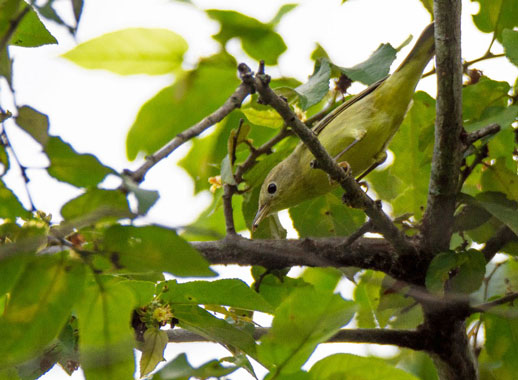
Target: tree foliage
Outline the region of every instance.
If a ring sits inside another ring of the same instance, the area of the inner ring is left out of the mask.
[[[201,10],[221,27],[213,37],[220,51],[186,67],[187,41],[169,29],[131,28],[112,32],[79,44],[62,56],[87,70],[102,69],[121,75],[144,74],[153,75],[174,74],[174,81],[143,104],[126,137],[127,156],[141,166],[120,172],[104,164],[101,157],[78,152],[61,137],[49,133],[49,117],[29,105],[0,106],[0,159],[3,174],[19,170],[28,190],[30,174],[9,141],[8,129],[23,129],[41,148],[49,163],[42,171],[81,190],[81,195],[62,204],[61,218],[53,219],[29,199],[27,207],[0,177],[0,379],[36,379],[57,364],[70,374],[81,366],[87,379],[127,379],[136,376],[163,380],[220,377],[232,378],[237,369],[253,378],[258,367],[267,379],[460,379],[470,372],[482,379],[514,379],[518,363],[517,310],[513,302],[518,296],[518,79],[496,80],[476,69],[477,62],[503,58],[518,66],[518,8],[515,1],[477,0],[481,9],[472,18],[477,29],[494,36],[489,47],[481,47],[481,58],[463,62],[462,111],[463,130],[450,147],[462,156],[450,179],[457,185],[440,249],[429,243],[444,226],[430,223],[436,197],[436,174],[446,173],[437,163],[440,128],[436,125],[436,95],[419,91],[390,147],[394,161],[366,177],[370,194],[392,210],[390,220],[371,198],[364,211],[343,205],[343,188],[291,208],[288,213],[301,240],[286,240],[286,231],[275,217],[270,217],[255,231],[251,231],[261,184],[270,169],[288,155],[299,141],[296,123],[312,128],[348,96],[352,81],[369,85],[386,76],[400,49],[384,42],[366,60],[348,68],[336,64],[319,44],[312,54],[314,73],[303,83],[291,77],[266,77],[289,47],[277,27],[297,5],[284,4],[270,21],[264,22],[233,10]],[[192,140],[191,148],[179,164],[194,181],[196,193],[211,189],[212,204],[191,224],[180,229],[140,222],[161,194],[139,187],[148,171],[184,143]],[[59,16],[53,0],[27,3],[22,0],[0,0],[0,87],[14,98],[13,71],[18,68],[10,56],[10,46],[33,47],[58,43],[44,25],[53,21],[75,35],[80,22],[84,1],[70,0],[76,24],[70,25]],[[307,367],[306,363],[318,345],[336,341],[395,345],[400,348],[391,358],[363,357],[338,352]],[[222,344],[229,354],[196,367],[182,353],[159,368],[168,342],[209,341]],[[212,264],[250,265],[254,283],[218,278]],[[250,62],[261,62],[256,74],[227,51],[228,41],[236,38]],[[271,327],[259,328],[253,320],[257,312],[272,316]],[[355,287],[348,299],[337,291],[345,280]],[[103,182],[108,175],[118,177],[118,186],[107,188]],[[421,0],[420,4],[433,14],[434,3]],[[135,350],[141,351],[138,374],[134,362]],[[298,265],[304,268],[298,276],[287,270]],[[366,232],[378,233],[377,237],[364,238]],[[500,45],[504,54],[491,52]]]

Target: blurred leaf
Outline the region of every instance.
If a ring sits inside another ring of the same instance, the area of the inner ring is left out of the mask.
[[[514,233],[518,235],[518,208],[516,202],[512,202],[507,199],[500,193],[482,193],[477,196],[478,203],[487,211],[500,221],[508,226]]]
[[[208,362],[199,367],[195,368],[190,365],[185,354],[184,353],[177,356],[158,372],[153,376],[152,380],[185,380],[193,377],[195,378],[206,379],[214,377],[219,378],[227,375],[233,372],[239,368],[239,366],[235,366],[225,367],[220,364],[220,361],[214,360]]]
[[[144,333],[144,342],[139,348],[142,353],[140,361],[140,376],[143,377],[153,371],[160,362],[165,361],[163,354],[168,342],[168,337],[167,332],[158,328],[148,328]]]
[[[152,281],[129,280],[124,282],[125,285],[132,290],[135,297],[136,303],[135,303],[137,307],[143,307],[152,302],[155,292],[156,284]]]
[[[15,20],[20,19],[19,23],[7,44],[24,47],[35,47],[48,44],[57,44],[57,40],[51,35],[39,18],[32,6],[28,5],[25,1],[17,0],[5,0],[0,3],[0,36],[5,36],[9,27]],[[23,12],[25,14],[20,20]],[[30,10],[26,11],[27,7]]]
[[[74,16],[76,21],[76,29],[79,24],[81,17],[83,9],[84,1],[82,0],[71,0],[73,9]]]
[[[129,28],[119,31],[108,33],[80,44],[63,55],[63,57],[87,69],[105,69],[121,75],[143,74],[158,75],[180,72],[183,56],[188,47],[186,41],[179,34],[167,29]]]
[[[110,253],[110,259],[115,263],[131,271],[142,272],[149,271],[166,272],[183,277],[209,277],[215,275],[205,258],[189,244],[176,234],[175,230],[157,226],[145,226],[141,227],[131,226],[114,225],[107,230],[104,235],[104,250]]]
[[[320,58],[323,58],[329,60],[330,60],[328,53],[325,50],[319,43],[316,43],[316,47],[315,48],[311,54],[310,59],[316,61]]]
[[[514,0],[501,0],[497,1],[491,0],[472,0],[480,3],[480,10],[478,14],[472,16],[475,24],[480,31],[487,33],[494,33],[496,38],[500,41],[502,41],[502,31],[507,28],[512,30],[514,26],[518,26],[518,3]]]
[[[0,272],[2,275],[0,278],[0,296],[10,292],[13,287],[17,282],[20,276],[24,271],[25,267],[30,260],[29,255],[24,255],[18,254],[0,260]]]
[[[281,128],[284,124],[284,120],[273,108],[259,105],[257,104],[252,104],[242,108],[241,110],[248,120],[252,123],[257,125],[276,129]]]
[[[118,282],[108,278],[99,278],[96,282],[92,281],[87,288],[77,307],[77,314],[79,322],[79,348],[81,360],[81,366],[87,379],[105,380],[122,379],[133,379],[134,365],[134,357],[133,353],[134,341],[133,331],[130,326],[131,317],[135,303],[134,297],[131,290],[122,282]]]
[[[131,215],[126,197],[121,191],[115,190],[109,190],[94,188],[90,188],[83,194],[67,202],[61,209],[61,214],[66,221],[77,221],[95,219],[95,221],[99,218],[117,219],[131,217]]]
[[[258,348],[258,353],[261,363],[271,369],[275,368],[278,374],[288,374],[297,370],[304,364],[319,343],[324,342],[336,333],[339,329],[350,321],[354,313],[354,307],[352,302],[343,300],[340,296],[328,291],[317,290],[312,287],[296,288],[281,304],[277,309],[271,328],[267,334],[261,338],[261,344]]]
[[[264,60],[267,65],[276,65],[278,58],[287,48],[281,36],[274,31],[272,24],[265,24],[255,19],[232,10],[224,10],[212,9],[206,11],[207,15],[220,23],[221,27],[219,32],[212,37],[224,47],[229,40],[236,37],[240,39],[242,44],[243,50],[251,57],[258,61]]]
[[[346,68],[335,66],[338,70],[354,81],[358,81],[367,85],[370,85],[383,78],[389,74],[390,67],[396,56],[397,50],[387,43],[388,44],[381,44],[372,54],[367,60],[350,68]]]
[[[400,215],[411,212],[418,221],[421,217],[426,203],[429,181],[430,165],[433,149],[433,137],[435,113],[435,100],[423,92],[417,92],[414,96],[414,101],[403,122],[389,146],[395,157],[394,162],[385,170],[376,170],[367,175],[367,180],[372,186],[374,191],[379,194],[385,200],[392,200],[391,204],[395,215]],[[395,196],[394,200],[389,196]]]
[[[36,110],[29,106],[23,106],[18,109],[18,115],[16,118],[16,123],[37,141],[43,146],[45,146],[49,139],[48,131],[49,127],[49,123],[48,116]]]
[[[465,123],[469,124],[484,118],[484,113],[487,108],[492,107],[507,107],[508,97],[507,95],[510,89],[510,85],[506,82],[502,81],[495,81],[483,76],[476,84],[463,87],[463,118]],[[472,131],[474,128],[470,128]]]
[[[400,368],[406,371],[411,373],[417,377],[422,380],[438,380],[437,370],[430,356],[423,352],[406,349],[402,349],[396,359],[398,360],[394,362]]]
[[[349,208],[342,203],[341,196],[344,190],[340,189],[318,197],[305,201],[296,206],[289,209],[290,217],[292,218],[294,227],[298,232],[300,237],[317,237],[340,236],[348,236],[357,230],[365,221],[365,215],[363,211],[356,209]]]
[[[428,290],[433,293],[438,294],[442,294],[447,282],[447,288],[453,292],[470,293],[478,289],[481,285],[484,277],[486,264],[484,256],[479,250],[471,249],[463,252],[443,252],[434,257],[428,269],[425,282]]]
[[[379,327],[380,323],[377,321],[375,312],[378,307],[380,299],[380,294],[382,281],[386,274],[370,270],[366,270],[362,275],[358,284],[355,288],[353,297],[357,308],[356,317],[356,321],[359,328],[374,328]]]
[[[471,132],[482,128],[495,123],[500,125],[501,129],[509,128],[516,119],[518,115],[518,105],[512,105],[507,107],[490,107],[486,108],[485,112],[481,115],[481,119],[475,122],[472,122],[466,125],[465,126],[466,131]]]
[[[165,282],[160,285],[161,290],[160,297],[164,301],[173,305],[221,305],[248,310],[255,310],[273,314],[273,309],[271,305],[263,299],[261,295],[252,290],[247,284],[240,280],[236,279],[222,279],[215,281],[194,281],[183,283],[178,283],[174,280]]]
[[[50,161],[50,165],[47,170],[51,176],[61,181],[69,183],[77,187],[85,187],[94,186],[101,182],[109,174],[117,174],[114,170],[102,164],[94,155],[88,154],[80,154],[75,151],[70,144],[66,143],[59,137],[51,136],[44,149]]]
[[[317,289],[327,290],[334,291],[340,280],[343,276],[342,272],[339,269],[330,267],[321,268],[319,267],[306,267],[304,271],[301,276],[306,283],[311,284]]]
[[[329,82],[331,74],[331,70],[329,62],[325,59],[321,59],[315,63],[314,71],[307,82],[295,88],[295,90],[299,95],[300,101],[300,105],[303,110],[306,110],[310,107],[316,104],[326,95],[329,90]]]
[[[46,255],[34,257],[25,267],[11,293],[10,300],[3,315],[0,319],[0,335],[4,341],[0,348],[0,366],[3,367],[21,362],[41,353],[58,335],[65,324],[75,303],[82,292],[85,278],[85,268],[80,261],[68,259],[66,252],[54,255]]]
[[[485,313],[483,316],[485,331],[485,336],[486,342],[483,348],[488,357],[492,362],[490,366],[491,371],[496,378],[505,380],[514,378],[518,369],[518,339],[515,333],[518,328],[518,320],[515,318],[503,318],[490,313]]]
[[[238,185],[237,184],[233,175],[232,165],[231,164],[229,155],[226,155],[221,164],[221,179],[223,183],[223,184],[236,185]]]
[[[172,310],[173,314],[179,321],[179,326],[209,339],[241,350],[253,358],[257,358],[256,351],[256,343],[253,337],[247,332],[236,327],[222,319],[217,318],[205,310],[197,306],[189,305],[173,305]]]
[[[9,367],[11,368],[6,368],[0,369],[0,380],[24,380],[20,377],[19,377],[18,373],[15,367]]]
[[[0,180],[0,218],[4,218],[14,220],[18,217],[28,218],[31,215],[30,212],[25,209],[16,196],[10,189],[5,186],[4,182]]]
[[[127,155],[130,160],[134,160],[139,152],[149,154],[155,152],[182,131],[195,124],[220,107],[231,94],[239,84],[236,73],[236,65],[235,60],[227,55],[220,54],[208,58],[201,61],[196,69],[188,72],[177,79],[176,83],[163,89],[142,106],[128,134],[126,143]],[[221,162],[222,156],[217,163]]]
[[[387,364],[384,359],[372,357],[362,357],[350,354],[335,354],[322,359],[314,364],[309,373],[312,380],[352,379],[373,380],[383,379],[384,380],[418,380],[418,378],[411,374],[400,369]]]
[[[7,46],[0,50],[0,77],[4,77],[7,81],[10,87],[11,85],[12,88],[12,65],[13,61],[10,57],[9,51],[7,47]],[[0,116],[0,120],[4,120],[1,118]]]
[[[503,37],[502,44],[504,47],[505,53],[508,58],[514,65],[518,66],[518,31],[514,31],[510,29],[504,29],[503,32]]]
[[[134,182],[129,178],[123,176],[123,181],[128,190],[135,195],[138,205],[137,210],[139,215],[145,215],[154,204],[155,204],[159,197],[158,191],[152,190],[148,190],[140,188],[139,185]]]
[[[518,201],[518,174],[510,170],[505,166],[505,162],[503,158],[497,158],[493,165],[487,165],[482,173],[481,179],[480,180],[483,190],[487,192],[500,192],[504,194],[511,200]]]
[[[433,20],[433,0],[420,0],[423,6],[430,14]]]
[[[284,16],[293,10],[299,5],[294,3],[293,3],[291,4],[285,4],[281,6],[277,13],[274,17],[270,22],[271,25],[275,26],[281,21]]]

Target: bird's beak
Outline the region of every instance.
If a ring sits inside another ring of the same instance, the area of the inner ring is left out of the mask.
[[[265,203],[259,209],[253,221],[252,226],[252,232],[254,232],[257,228],[262,220],[266,218],[269,214],[270,209],[269,205]]]

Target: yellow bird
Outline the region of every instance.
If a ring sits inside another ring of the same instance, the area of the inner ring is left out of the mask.
[[[413,96],[416,86],[422,75],[423,71],[434,54],[434,24],[432,23],[424,30],[411,51],[404,61],[392,75],[375,83],[353,98],[341,105],[317,125],[314,130],[323,146],[336,161],[347,163],[352,175],[360,179],[385,160],[387,146],[402,122]],[[294,206],[305,200],[322,195],[332,190],[337,184],[331,183],[324,171],[311,168],[310,163],[315,158],[304,144],[300,143],[289,156],[272,169],[265,179],[260,191],[258,210],[253,222],[253,229],[257,227],[262,220],[272,213]]]

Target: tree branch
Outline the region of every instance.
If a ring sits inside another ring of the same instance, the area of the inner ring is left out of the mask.
[[[462,102],[462,79],[460,14],[461,4],[460,0],[434,0],[436,65],[438,86],[436,109],[435,139],[427,206],[423,219],[422,234],[424,238],[425,249],[431,254],[448,249],[453,226],[453,219],[461,162]]]
[[[280,115],[288,126],[292,128],[302,141],[314,155],[318,163],[318,167],[328,173],[332,179],[339,183],[345,191],[349,200],[354,207],[363,209],[383,236],[395,247],[398,252],[407,254],[416,255],[414,247],[397,228],[392,221],[382,210],[377,203],[368,196],[361,188],[354,178],[346,173],[333,159],[321,144],[317,137],[305,124],[301,122],[290,108],[287,102],[278,96],[269,86],[269,77],[262,72],[264,67],[261,67],[258,74],[255,77],[255,87],[261,97],[263,103],[271,105]]]
[[[211,126],[220,121],[235,109],[240,107],[245,98],[253,91],[252,82],[252,73],[248,67],[239,64],[238,69],[242,82],[231,96],[225,102],[222,106],[199,122],[179,134],[165,146],[155,153],[147,157],[144,163],[136,171],[125,170],[124,174],[128,175],[134,182],[141,183],[149,170],[160,161],[169,155],[180,146],[192,138],[197,136]]]
[[[518,292],[515,292],[508,295],[490,302],[484,303],[485,304],[476,305],[471,308],[473,313],[478,312],[483,312],[487,311],[492,308],[498,306],[508,303],[512,303],[514,300],[518,299]]]
[[[512,241],[518,241],[518,236],[508,227],[504,225],[500,227],[496,234],[486,242],[484,247],[482,250],[487,262],[491,261],[491,260],[498,251],[508,243]]]
[[[404,348],[408,348],[416,350],[424,350],[426,341],[422,332],[418,330],[398,330],[376,329],[342,329],[324,343],[360,343],[369,344],[392,345]],[[167,331],[168,337],[170,343],[203,342],[208,342],[212,340],[187,330],[174,328]],[[269,332],[269,328],[256,328],[252,336],[257,340]]]

